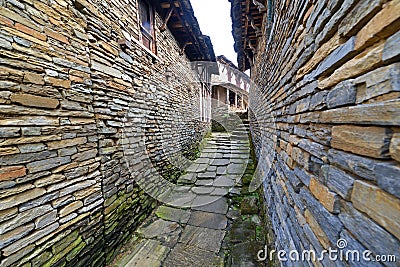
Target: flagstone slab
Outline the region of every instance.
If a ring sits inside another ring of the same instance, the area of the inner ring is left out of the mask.
[[[226,214],[228,209],[228,203],[226,198],[220,196],[200,195],[195,198],[195,199],[192,204],[191,208],[194,210],[198,210],[207,212],[223,214]]]
[[[178,179],[178,184],[192,184],[196,182],[197,178],[197,177],[196,173],[190,173],[186,174],[182,176]]]
[[[195,184],[197,186],[212,186],[214,181],[213,179],[200,179],[202,180],[197,180]]]
[[[229,164],[228,168],[227,169],[227,173],[230,174],[242,174],[244,173],[246,168],[246,164]]]
[[[223,266],[224,262],[223,258],[218,256],[214,253],[198,248],[194,246],[187,246],[183,244],[178,244],[171,252],[168,256],[163,265],[165,267],[197,267],[202,266],[206,267]]]
[[[216,173],[214,172],[207,172],[203,173],[200,173],[196,176],[200,179],[214,179],[216,177]]]
[[[231,162],[227,159],[216,159],[210,163],[212,164],[210,165],[219,166],[225,166],[229,164]]]
[[[120,266],[132,267],[145,266],[152,267],[156,267],[160,266],[166,257],[170,250],[170,248],[163,246],[160,242],[155,240],[147,239],[148,240],[143,240],[138,243],[132,250],[131,256],[133,256],[126,264]]]
[[[222,230],[226,228],[227,226],[227,217],[221,214],[212,213],[200,211],[193,211],[190,218],[188,222],[189,225],[208,228],[211,229]]]
[[[216,188],[209,194],[212,196],[224,196],[228,194],[229,194],[229,189],[227,188]]]
[[[214,190],[214,188],[209,186],[196,186],[192,188],[192,190],[195,194],[200,195],[210,195]]]
[[[191,212],[190,210],[186,210],[165,206],[160,206],[156,211],[156,216],[162,219],[171,221],[179,223],[186,224],[190,218]]]
[[[215,187],[233,187],[235,183],[235,181],[234,177],[230,176],[220,176],[215,179],[213,185]]]
[[[225,235],[225,231],[199,227],[187,225],[183,231],[180,240],[179,238],[179,243],[182,243],[188,246],[192,246],[200,248],[209,251],[217,253],[220,251],[221,245]]]
[[[149,239],[155,239],[161,242],[161,244],[165,246],[172,247],[176,245],[180,236],[182,229],[177,222],[166,221],[161,219],[157,219],[156,221],[150,223],[150,224],[143,227],[139,228],[137,232],[143,237]]]
[[[173,207],[186,208],[190,207],[193,201],[196,197],[197,195],[190,191],[186,192],[180,192],[174,191],[162,199],[163,203]]]

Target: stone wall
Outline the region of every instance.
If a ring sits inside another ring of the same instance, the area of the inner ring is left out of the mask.
[[[101,266],[110,261],[129,235],[152,210],[156,202],[137,185],[138,178],[152,182],[158,173],[172,181],[179,171],[172,163],[172,157],[181,151],[188,156],[210,126],[198,121],[200,87],[191,71],[190,63],[169,31],[156,32],[158,54],[154,56],[138,42],[139,26],[136,1],[57,0],[53,1],[23,0],[0,0],[0,236],[0,266]],[[121,47],[117,41],[122,38],[131,40],[132,48]],[[156,20],[157,28],[162,25],[162,19],[157,15]]]
[[[266,2],[274,4],[268,8],[271,20],[264,16],[263,30],[252,70],[252,78],[255,84],[251,92],[251,127],[256,151],[265,181],[264,186],[266,204],[274,234],[272,248],[303,251],[311,248],[319,252],[330,247],[335,248],[340,237],[348,242],[347,249],[370,250],[375,255],[395,254],[400,261],[400,145],[400,30],[400,0],[370,0],[321,1],[301,0],[291,1],[278,0]],[[324,262],[313,262],[315,266],[348,266],[343,261],[332,262],[326,256]],[[375,262],[348,262],[349,266],[382,266]],[[308,266],[308,263],[294,263],[282,262],[282,266]],[[398,262],[381,265],[397,266]]]

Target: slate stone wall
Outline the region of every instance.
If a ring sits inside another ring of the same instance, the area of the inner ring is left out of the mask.
[[[156,202],[137,185],[136,179],[147,179],[149,183],[157,182],[153,179],[158,173],[171,180],[180,172],[172,163],[172,157],[181,151],[189,156],[210,126],[198,121],[200,102],[199,98],[200,86],[191,71],[190,63],[169,31],[159,32],[158,27],[162,25],[162,20],[157,14],[157,55],[153,55],[138,43],[139,25],[135,1],[78,1],[0,0],[0,218],[0,266],[101,266],[110,261],[128,236],[153,209]],[[132,42],[132,48],[121,47],[118,42],[122,37]]]
[[[323,262],[310,263],[315,266],[397,266],[400,256],[400,145],[400,1],[371,0],[319,1],[298,0],[294,1],[275,0],[270,2],[269,16],[264,15],[263,32],[251,73],[255,84],[251,92],[251,128],[256,152],[265,180],[264,184],[265,200],[274,234],[271,248],[302,251],[311,248],[319,252],[330,247],[335,248],[338,240],[343,237],[348,243],[347,249],[370,250],[375,255],[397,255],[397,263],[355,262],[333,262],[326,258]],[[308,266],[308,263],[296,263],[283,261],[282,266]]]

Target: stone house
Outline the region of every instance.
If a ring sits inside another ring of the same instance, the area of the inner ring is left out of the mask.
[[[211,105],[211,73],[218,71],[206,66],[216,60],[210,39],[202,34],[188,0],[164,1],[130,0],[125,1],[63,0],[47,1],[25,0],[2,0],[0,4],[0,238],[0,266],[102,266],[111,261],[130,234],[154,208],[156,203],[138,184],[139,179],[153,182],[152,177],[158,174],[173,181],[182,170],[173,161],[175,155],[191,156],[204,135],[209,129],[209,116]]]
[[[224,56],[217,56],[217,63],[219,71],[217,75],[212,75],[212,99],[216,101],[216,107],[212,107],[213,110],[221,105],[227,105],[230,111],[235,112],[242,112],[247,110],[248,104],[248,97],[250,86],[251,86],[250,79],[246,74],[238,70],[237,66]]]
[[[400,0],[381,1],[369,0],[322,1],[300,0],[230,0],[232,7],[233,32],[240,71],[251,69],[252,85],[249,98],[252,137],[259,162],[259,175],[264,179],[263,188],[266,208],[271,229],[269,249],[301,252],[310,249],[320,252],[329,248],[360,251],[371,250],[371,259],[379,255],[400,257],[400,87]],[[398,266],[398,262],[332,261],[327,257],[322,261],[308,261],[309,266]],[[308,266],[306,261],[302,263],[289,260],[277,264],[284,266]]]

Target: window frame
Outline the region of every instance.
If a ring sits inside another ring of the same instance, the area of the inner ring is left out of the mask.
[[[138,9],[137,15],[139,23],[139,40],[141,44],[151,52],[157,55],[156,37],[155,22],[155,10],[151,4],[146,0],[138,0],[137,3],[137,11]],[[142,13],[142,6],[143,4],[147,6],[148,8],[148,12],[150,27],[150,32],[143,26]],[[150,42],[149,47],[145,44],[144,39],[146,39]]]

